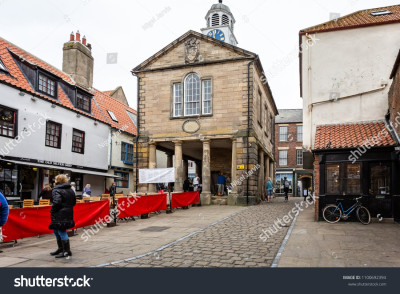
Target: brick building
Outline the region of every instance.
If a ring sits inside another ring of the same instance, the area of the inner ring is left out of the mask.
[[[258,202],[264,195],[266,177],[274,175],[274,119],[278,112],[260,61],[257,55],[236,46],[236,39],[233,34],[235,21],[230,10],[226,5],[220,3],[212,6],[206,17],[207,25],[202,34],[192,31],[186,33],[132,70],[138,78],[139,87],[138,100],[139,129],[138,168],[157,168],[156,150],[160,150],[166,153],[168,157],[167,163],[169,167],[175,166],[175,191],[180,192],[188,171],[188,161],[194,161],[203,184],[201,199],[204,204],[210,204],[216,189],[216,179],[219,172],[223,172],[228,178],[228,184],[234,183],[232,192],[226,202],[232,205]],[[141,185],[138,192],[156,191],[154,185]]]
[[[275,193],[279,195],[284,193],[283,190],[283,180],[286,177],[290,183],[289,193],[293,196],[304,196],[305,192],[304,190],[308,191],[312,184],[312,171],[303,169],[303,122],[303,113],[302,109],[281,109],[275,121],[275,143],[276,172],[274,184],[275,188]]]

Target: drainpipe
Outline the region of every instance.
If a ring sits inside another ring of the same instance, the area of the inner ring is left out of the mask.
[[[259,59],[258,54],[253,60],[248,63],[248,101],[247,120],[247,152],[246,167],[247,171],[246,196],[246,204],[249,205],[249,164],[250,158],[249,153],[250,145],[249,141],[250,133],[250,99],[251,95],[250,90],[251,92],[250,79],[250,68],[253,63]]]
[[[111,126],[110,131],[111,129],[110,136],[110,169],[112,165],[112,155],[113,143],[112,145],[113,141],[113,130]]]
[[[136,154],[135,181],[135,192],[138,193],[138,179],[139,181],[138,174],[138,168],[139,162],[138,155],[139,151],[138,150],[139,146],[139,142],[140,134],[139,136],[140,128],[140,78],[136,73],[132,71],[131,74],[137,78],[137,127],[136,144],[136,148],[135,152]]]

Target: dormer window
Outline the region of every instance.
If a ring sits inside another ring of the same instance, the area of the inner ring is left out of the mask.
[[[388,10],[381,10],[379,11],[374,11],[370,13],[373,16],[379,16],[388,15],[392,14],[392,12]]]
[[[77,108],[83,111],[90,113],[91,111],[91,99],[90,97],[79,92],[77,94],[76,104],[76,108]]]
[[[7,69],[2,62],[0,58],[0,73],[2,71],[6,73],[8,73],[8,70]]]
[[[219,26],[220,24],[220,19],[219,14],[216,13],[212,15],[212,26]]]
[[[229,25],[230,21],[229,23],[229,17],[228,16],[224,14],[222,17],[222,25]]]
[[[113,121],[118,123],[118,120],[113,112],[109,110],[107,110],[107,111],[109,115]]]
[[[48,76],[41,73],[39,73],[38,80],[38,91],[42,93],[52,97],[56,97],[56,81]]]

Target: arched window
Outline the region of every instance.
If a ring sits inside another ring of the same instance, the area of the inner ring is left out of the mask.
[[[183,91],[185,92],[184,99],[184,114],[185,116],[196,115],[200,115],[200,79],[198,75],[193,73],[188,75],[185,79],[184,86],[185,90]]]
[[[222,25],[229,25],[229,17],[228,16],[224,14],[223,16],[222,14]]]
[[[220,19],[219,14],[216,13],[212,15],[212,26],[219,26],[220,24]]]

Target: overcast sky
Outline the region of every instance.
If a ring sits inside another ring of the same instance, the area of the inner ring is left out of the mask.
[[[118,86],[123,86],[131,107],[136,108],[136,79],[130,74],[130,70],[189,30],[199,31],[206,26],[204,17],[210,8],[218,0],[148,0],[114,1],[96,0],[42,1],[0,0],[0,36],[15,44],[58,68],[62,68],[62,47],[64,42],[68,41],[70,32],[79,30],[82,36],[86,35],[88,42],[92,44],[92,52],[95,59],[94,76],[94,87],[102,91],[114,89]],[[343,16],[361,9],[374,8],[398,4],[395,0],[337,0],[333,1],[311,0],[284,0],[276,1],[254,0],[224,0],[224,4],[229,6],[236,20],[235,33],[240,47],[258,54],[265,70],[278,108],[302,108],[302,101],[299,95],[298,44],[298,33],[301,29],[327,21],[331,12],[339,13]],[[118,53],[117,64],[107,64],[107,53]]]

